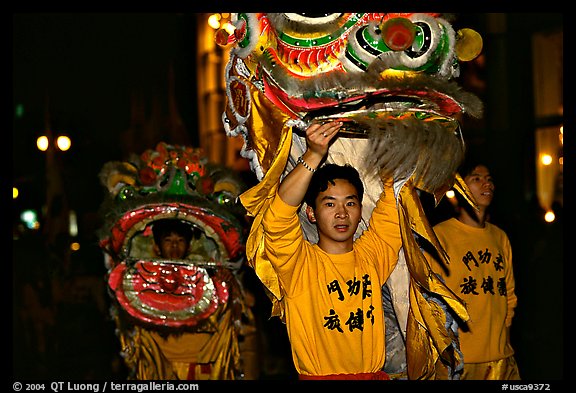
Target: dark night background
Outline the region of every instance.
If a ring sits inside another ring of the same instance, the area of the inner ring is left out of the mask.
[[[81,227],[89,231],[104,193],[96,175],[106,161],[122,159],[121,135],[130,125],[130,98],[134,92],[166,99],[167,71],[170,64],[174,66],[179,111],[194,142],[198,141],[195,106],[196,56],[194,52],[196,17],[190,13],[27,13],[12,14],[12,98],[13,108],[12,154],[13,182],[21,188],[21,198],[12,202],[12,220],[26,207],[40,208],[45,201],[45,154],[36,149],[35,140],[46,128],[48,112],[50,128],[67,132],[73,141],[71,150],[62,155],[64,180],[71,208],[77,211]],[[485,68],[475,73],[486,82],[479,94],[485,103],[485,119],[463,123],[470,150],[489,158],[496,176],[498,189],[494,209],[494,219],[509,235],[513,246],[517,291],[519,303],[513,325],[512,338],[523,379],[529,380],[558,380],[563,378],[564,369],[563,302],[563,215],[560,209],[556,223],[544,224],[535,195],[534,152],[533,131],[537,125],[533,115],[530,32],[564,25],[561,13],[519,13],[509,15],[507,35],[487,34],[484,14],[463,14],[460,25],[474,27],[484,38]],[[95,299],[89,319],[84,318],[86,307],[68,310],[67,315],[78,315],[65,322],[67,327],[51,333],[54,358],[47,359],[36,353],[24,353],[27,346],[21,326],[13,324],[13,378],[54,378],[55,377],[81,379],[123,377],[112,325],[103,316],[100,301]],[[44,256],[40,250],[14,242],[13,251],[27,261]],[[104,271],[102,256],[91,254],[89,271],[95,278]],[[291,377],[289,366],[279,365],[278,378]],[[287,355],[286,348],[279,344],[279,359]],[[14,288],[12,294],[16,306],[19,288]],[[23,115],[15,114],[21,106]]]
[[[24,107],[24,115],[14,120],[14,177],[35,190],[43,181],[45,154],[36,149],[35,140],[46,129],[45,112],[49,111],[50,125],[53,130],[67,132],[74,143],[71,150],[61,155],[65,165],[65,181],[80,192],[70,193],[71,205],[80,209],[93,210],[102,200],[101,186],[94,176],[106,161],[123,158],[120,143],[120,135],[129,128],[131,95],[136,93],[166,101],[168,66],[174,64],[177,97],[181,115],[192,136],[196,138],[195,93],[195,16],[188,14],[160,13],[124,14],[90,13],[38,14],[14,14],[13,103]],[[43,202],[42,192],[34,192],[35,203]],[[30,194],[23,191],[24,198]]]

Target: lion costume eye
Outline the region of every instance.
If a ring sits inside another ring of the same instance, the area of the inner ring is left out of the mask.
[[[233,205],[235,204],[236,196],[229,192],[225,191],[222,191],[214,193],[213,197],[214,199],[219,205],[224,206],[228,206]]]
[[[126,201],[132,199],[136,194],[136,192],[133,186],[129,185],[124,185],[117,194],[116,196],[117,200],[122,201]]]

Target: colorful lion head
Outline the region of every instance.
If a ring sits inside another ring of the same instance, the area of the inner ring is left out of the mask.
[[[222,120],[229,136],[241,135],[246,140],[242,155],[251,160],[253,170],[260,179],[268,170],[281,140],[282,122],[289,119],[301,129],[311,121],[342,120],[344,124],[338,139],[331,148],[328,161],[337,161],[342,154],[357,167],[382,169],[399,177],[414,177],[421,189],[433,193],[452,181],[465,150],[459,122],[464,112],[476,118],[482,114],[482,104],[475,96],[462,90],[455,81],[460,72],[459,62],[474,59],[481,52],[482,40],[472,29],[454,30],[449,22],[438,13],[335,13],[331,14],[263,13],[237,13],[234,20],[235,31],[225,42],[233,45],[226,73],[228,104]],[[302,135],[295,135],[296,142],[302,147]]]
[[[107,255],[108,283],[118,305],[139,323],[157,327],[176,328],[189,328],[202,324],[228,303],[230,283],[217,274],[219,268],[238,269],[244,260],[246,223],[241,209],[235,202],[236,198],[245,187],[239,177],[230,170],[207,162],[200,149],[159,143],[155,149],[150,149],[128,161],[105,163],[99,178],[110,194],[101,209],[106,223],[101,231],[100,244]],[[153,226],[162,219],[174,219],[184,222],[194,229],[195,235],[191,242],[189,255],[181,260],[162,260],[153,253]]]

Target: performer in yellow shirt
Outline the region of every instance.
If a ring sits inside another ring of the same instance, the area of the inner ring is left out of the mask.
[[[340,121],[323,124],[311,124],[306,131],[307,150],[290,173],[284,178],[263,218],[264,236],[264,250],[278,276],[284,296],[282,300],[294,363],[300,379],[390,379],[382,370],[385,359],[385,336],[381,288],[397,263],[401,240],[396,203],[391,181],[387,182],[371,217],[368,229],[355,241],[354,236],[362,215],[363,184],[356,169],[348,165],[327,164],[320,166],[328,150],[329,145],[341,126]],[[305,199],[307,218],[316,225],[319,237],[318,244],[312,244],[304,238],[297,212]]]
[[[217,310],[218,324],[213,323],[204,328],[193,331],[183,331],[173,334],[154,329],[146,330],[138,327],[136,331],[141,344],[137,350],[143,355],[136,368],[136,379],[220,380],[231,380],[239,378],[234,373],[235,358],[239,356],[238,347],[233,338],[236,333],[233,320],[233,313],[230,307]],[[173,260],[185,260],[189,252],[194,239],[198,239],[199,235],[198,230],[188,223],[175,219],[163,219],[155,222],[152,228],[154,239],[153,250],[157,257]],[[236,282],[232,272],[224,268],[219,268],[215,274],[220,275],[230,286],[230,291],[238,291]]]
[[[464,163],[461,167],[460,173],[471,192],[479,209],[475,212],[468,203],[460,203],[457,209],[457,215],[434,226],[434,230],[440,242],[450,259],[449,265],[442,264],[428,254],[433,269],[441,275],[448,286],[466,303],[470,318],[467,323],[461,323],[458,330],[460,345],[464,361],[464,370],[460,379],[487,380],[511,380],[520,379],[519,373],[509,335],[515,308],[517,304],[512,262],[512,249],[508,237],[504,231],[488,221],[488,210],[493,200],[495,187],[488,166],[470,161]]]

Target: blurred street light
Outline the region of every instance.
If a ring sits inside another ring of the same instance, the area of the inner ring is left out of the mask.
[[[59,135],[56,139],[55,146],[58,150],[62,151],[66,151],[70,149],[71,145],[71,141],[69,137],[64,135]],[[47,151],[50,146],[50,140],[48,136],[44,135],[38,137],[36,143],[39,150],[43,151]]]

